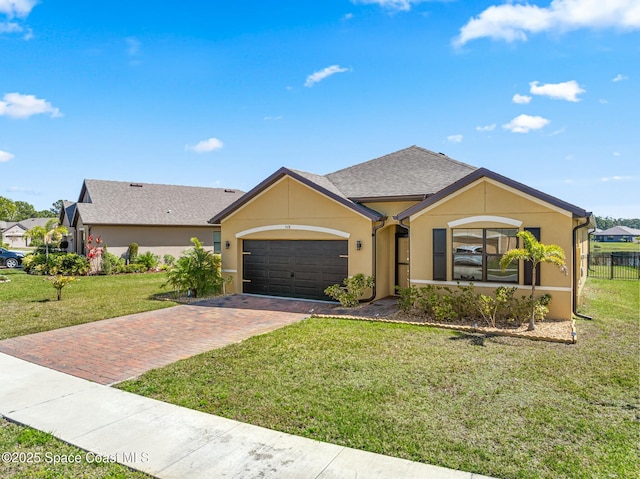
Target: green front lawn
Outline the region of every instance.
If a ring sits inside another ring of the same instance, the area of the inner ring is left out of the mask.
[[[590,244],[592,253],[599,253],[622,252],[640,252],[640,242],[601,242],[591,241]]]
[[[0,418],[0,450],[3,454],[0,464],[0,477],[18,479],[32,479],[36,478],[49,479],[57,478],[62,479],[73,479],[77,478],[92,479],[142,479],[152,477],[140,472],[135,472],[124,466],[112,463],[99,463],[93,455],[56,439],[52,435],[29,428],[16,425]]]
[[[153,295],[169,291],[160,287],[166,282],[166,275],[162,273],[80,277],[78,281],[68,284],[62,291],[62,301],[56,301],[56,291],[45,277],[29,275],[20,270],[1,269],[0,274],[8,277],[11,282],[0,282],[0,339],[4,339],[88,322],[171,306],[177,304],[170,301],[159,301],[152,298]]]
[[[504,478],[549,478],[638,477],[640,471],[639,317],[639,282],[588,280],[588,303],[583,312],[594,316],[594,321],[578,320],[579,343],[568,345],[460,333],[416,326],[314,318],[241,343],[206,353],[148,373],[140,378],[120,385],[122,389],[206,412],[315,439],[404,458]]]

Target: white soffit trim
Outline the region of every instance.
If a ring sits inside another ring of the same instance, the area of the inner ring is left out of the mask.
[[[222,269],[222,272],[225,273],[237,273],[237,270],[235,269]]]
[[[256,233],[268,231],[283,230],[289,230],[310,231],[328,234],[348,239],[350,237],[350,233],[328,228],[308,225],[277,224],[279,225],[269,225],[248,229],[240,232],[235,235],[236,238],[241,238]]]
[[[477,216],[464,218],[449,222],[448,225],[451,228],[466,224],[478,222],[489,222],[505,224],[512,226],[520,227],[522,225],[522,221],[505,217],[485,215]]]

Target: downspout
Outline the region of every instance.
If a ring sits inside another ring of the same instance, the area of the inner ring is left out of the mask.
[[[372,231],[372,270],[374,278],[374,281],[372,289],[372,295],[368,298],[360,300],[360,302],[365,303],[370,302],[374,300],[376,296],[376,280],[377,254],[377,231],[382,228],[385,224],[386,218],[383,218],[380,225],[374,227]]]
[[[577,312],[578,296],[578,275],[576,274],[577,256],[576,251],[577,241],[577,237],[576,235],[578,230],[589,226],[591,222],[588,216],[585,223],[579,224],[573,228],[572,248],[573,270],[573,298],[572,311],[574,315],[580,318],[588,320],[592,320],[593,318],[587,315],[582,314]],[[590,240],[588,240],[588,246],[590,249]]]

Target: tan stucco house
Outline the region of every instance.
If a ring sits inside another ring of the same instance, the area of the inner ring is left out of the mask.
[[[358,273],[375,276],[375,286],[370,299],[394,295],[397,286],[437,284],[452,286],[473,282],[479,291],[491,291],[500,285],[517,286],[524,296],[530,289],[531,272],[525,264],[517,264],[503,273],[497,264],[502,253],[517,245],[516,233],[527,228],[543,242],[559,244],[566,251],[569,274],[565,275],[552,266],[541,265],[537,292],[553,294],[549,317],[569,319],[574,311],[587,272],[588,228],[594,226],[592,213],[488,170],[459,162],[443,154],[413,146],[324,176],[281,168],[211,219],[209,223],[222,225],[223,273],[233,278],[230,288],[236,292],[315,299],[328,299],[323,292],[324,288]]]
[[[15,222],[4,223],[5,225],[1,232],[2,240],[3,242],[8,244],[10,248],[13,247],[26,247],[31,246],[31,240],[27,237],[25,237],[25,233],[36,226],[45,227],[52,218],[30,218]]]
[[[89,235],[100,237],[110,253],[120,257],[126,257],[129,245],[134,242],[138,244],[140,254],[149,251],[161,257],[168,254],[178,257],[191,245],[191,238],[196,237],[209,249],[220,251],[220,227],[208,222],[212,210],[221,211],[243,195],[242,191],[233,189],[198,187],[85,179],[83,183],[78,201],[74,203],[64,202],[59,222],[68,228],[70,233],[67,239],[67,251],[86,254]]]

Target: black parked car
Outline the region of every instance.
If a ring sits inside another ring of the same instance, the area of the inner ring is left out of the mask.
[[[22,261],[25,253],[20,252],[10,251],[0,247],[0,266],[5,266],[8,268],[16,268],[22,265]]]

